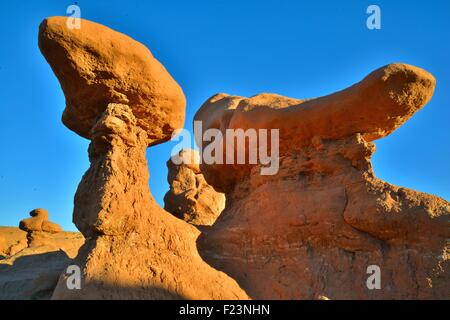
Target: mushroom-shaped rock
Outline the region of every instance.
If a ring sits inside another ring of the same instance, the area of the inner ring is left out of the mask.
[[[160,208],[150,193],[148,183],[149,175],[146,154],[147,147],[169,139],[173,130],[182,126],[185,113],[185,103],[182,91],[160,63],[154,59],[149,50],[139,43],[124,35],[92,22],[81,20],[81,29],[66,29],[66,18],[57,17],[45,20],[41,25],[39,35],[40,48],[57,75],[66,96],[67,106],[62,119],[69,128],[90,139],[89,153],[90,167],[83,177],[76,192],[74,204],[74,222],[86,238],[86,242],[80,251],[74,263],[82,267],[82,288],[78,290],[68,290],[67,277],[62,275],[53,294],[54,299],[246,299],[247,295],[232,278],[210,266],[200,258],[196,244],[200,230]]]
[[[197,144],[204,149],[208,145],[201,140],[204,132],[209,129],[219,129],[224,136],[227,129],[235,130],[262,129],[270,130],[275,129],[279,130],[279,151],[282,155],[295,147],[299,148],[313,143],[315,138],[328,139],[340,139],[360,133],[366,141],[371,141],[388,135],[404,123],[431,99],[435,86],[435,79],[431,74],[420,68],[405,64],[396,63],[385,66],[372,72],[361,81],[348,88],[330,95],[314,99],[295,99],[273,94],[264,93],[248,98],[218,94],[207,100],[196,113],[194,121],[202,121],[202,136],[196,135]],[[208,182],[221,192],[228,190],[242,177],[249,174],[251,166],[225,164],[207,165],[203,164],[203,171]],[[222,142],[224,158],[228,157],[225,138]],[[236,153],[239,145],[235,142],[233,152]],[[251,146],[247,143],[246,148],[247,155]],[[253,150],[256,154],[259,150]]]
[[[6,240],[2,237],[0,237],[0,260],[5,254],[6,256],[6,252],[8,248],[6,242]]]
[[[249,98],[233,97],[222,94],[214,96],[202,106],[195,116],[195,120],[202,120],[203,131],[213,127],[222,132],[232,129],[279,129],[279,167],[274,175],[261,175],[260,164],[218,164],[205,162],[205,150],[211,145],[195,137],[204,152],[201,168],[206,179],[214,188],[225,192],[227,200],[225,208],[216,221],[199,239],[198,246],[203,258],[217,268],[232,276],[254,299],[315,299],[322,296],[334,299],[447,299],[450,285],[450,261],[448,242],[450,235],[450,203],[438,197],[389,184],[375,177],[370,160],[376,148],[371,141],[389,134],[406,121],[430,99],[436,82],[431,75],[418,68],[402,64],[393,64],[379,69],[354,86],[329,96],[311,100],[298,100],[271,94],[263,94]],[[370,268],[380,267],[381,290],[369,290],[367,286]],[[229,140],[224,139],[218,148],[226,153]],[[239,151],[242,146],[234,144],[231,152]],[[253,146],[261,151],[261,145]]]
[[[173,156],[167,161],[168,173],[168,182],[171,188],[166,194],[164,198],[165,210],[186,221],[194,225],[212,225],[225,207],[225,198],[224,194],[216,192],[211,186],[207,184],[199,167],[199,156],[198,151],[190,149],[183,149],[177,154]]]
[[[31,210],[30,214],[31,218],[28,218],[20,221],[19,228],[24,231],[29,232],[41,231],[46,232],[53,233],[57,233],[62,231],[62,229],[59,225],[48,220],[48,211],[39,207],[38,209]]]
[[[91,139],[90,130],[109,103],[119,103],[129,105],[138,124],[147,134],[148,145],[160,143],[169,139],[173,130],[183,127],[185,108],[185,97],[180,87],[162,65],[144,45],[123,34],[96,23],[81,19],[81,28],[67,28],[67,17],[53,17],[45,19],[41,24],[39,31],[39,47],[58,78],[66,98],[66,108],[63,115],[63,123],[69,128],[85,138]]]

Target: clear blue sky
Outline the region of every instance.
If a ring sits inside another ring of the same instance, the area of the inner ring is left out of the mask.
[[[402,127],[388,137],[377,141],[377,151],[373,159],[376,174],[391,183],[438,195],[450,200],[450,135],[449,130],[450,107],[450,0],[353,1],[247,0],[200,1],[192,0],[108,1],[78,1],[83,18],[99,22],[124,33],[147,45],[183,88],[188,101],[186,127],[190,130],[193,114],[210,95],[220,92],[247,96],[262,92],[272,92],[298,98],[322,96],[351,85],[376,68],[392,62],[404,62],[424,68],[437,77],[437,89],[431,102]],[[59,84],[37,47],[38,24],[47,16],[64,15],[70,1],[2,1],[0,12],[0,119],[0,225],[15,225],[35,207],[48,208],[52,220],[61,224],[66,230],[76,230],[72,223],[73,197],[82,175],[88,167],[87,141],[64,127],[60,120],[65,103]],[[166,180],[167,170],[165,165],[175,141],[149,149],[150,185],[154,196],[160,204],[168,186]],[[382,30],[372,32],[366,28],[366,8],[371,4],[380,5],[382,12]]]

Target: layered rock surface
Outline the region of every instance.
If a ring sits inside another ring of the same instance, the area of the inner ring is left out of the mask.
[[[166,194],[164,198],[164,209],[178,217],[194,225],[212,225],[225,207],[225,198],[224,194],[216,192],[211,186],[207,184],[199,167],[199,155],[197,151],[190,149],[184,149],[167,161],[168,173],[168,182],[171,188]]]
[[[370,160],[375,148],[372,140],[388,135],[406,121],[430,100],[434,90],[435,79],[426,71],[405,64],[392,64],[376,70],[358,84],[332,95],[312,100],[299,100],[271,94],[263,94],[248,98],[219,94],[208,100],[197,113],[194,120],[202,121],[204,130],[215,127],[223,132],[227,129],[279,129],[279,170],[276,175],[260,175],[260,165],[202,164],[201,168],[207,181],[216,189],[226,193],[227,205],[217,221],[199,240],[199,247],[203,257],[215,267],[233,276],[253,299],[317,299],[323,295],[331,299],[448,299],[450,284],[450,248],[447,240],[450,236],[450,204],[439,197],[392,185],[375,177]],[[366,286],[367,268],[372,265],[380,266],[381,273],[381,290],[371,290]],[[226,152],[225,139],[221,145]]]
[[[66,276],[62,275],[53,295],[55,299],[167,299],[185,298],[196,299],[244,299],[248,297],[233,279],[211,267],[203,261],[197,250],[196,243],[199,233],[197,229],[160,208],[149,192],[148,183],[149,176],[146,155],[147,146],[168,140],[173,130],[182,126],[185,111],[184,96],[176,83],[144,46],[125,36],[100,25],[84,20],[80,30],[64,29],[64,18],[50,18],[43,22],[40,29],[39,40],[41,50],[58,77],[67,99],[67,106],[62,120],[68,127],[91,140],[89,148],[90,167],[84,176],[75,195],[74,222],[87,239],[75,261],[82,269],[82,290],[67,290]]]

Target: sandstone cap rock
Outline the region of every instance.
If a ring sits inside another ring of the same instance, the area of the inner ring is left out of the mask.
[[[109,103],[119,103],[129,105],[137,119],[138,125],[147,132],[149,145],[157,144],[169,139],[173,130],[183,127],[185,112],[185,98],[181,88],[166,70],[144,45],[123,34],[102,25],[82,19],[80,29],[69,29],[66,25],[67,17],[50,17],[42,22],[39,29],[39,47],[58,79],[66,97],[66,108],[63,115],[63,124],[83,137],[90,139],[90,130]]]
[[[30,213],[31,218],[25,219],[20,221],[19,228],[24,231],[31,232],[40,231],[52,233],[57,233],[62,231],[62,229],[59,225],[48,220],[48,211],[41,208],[32,210]]]
[[[164,209],[187,222],[199,226],[212,225],[225,207],[225,198],[224,194],[216,192],[212,186],[208,185],[199,167],[199,154],[197,150],[187,149],[182,149],[167,161],[168,173],[168,182],[171,189],[164,195]]]

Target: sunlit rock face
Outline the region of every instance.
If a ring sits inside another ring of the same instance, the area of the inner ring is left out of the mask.
[[[41,232],[58,233],[62,231],[62,228],[57,224],[49,221],[48,211],[41,208],[31,210],[30,214],[31,218],[28,218],[20,221],[19,227],[20,229],[29,233],[34,232]]]
[[[404,123],[431,99],[435,85],[435,78],[424,70],[404,64],[392,64],[374,71],[354,86],[328,96],[307,100],[299,100],[272,94],[263,94],[248,98],[220,94],[212,97],[200,108],[193,120],[202,121],[204,131],[214,127],[223,132],[228,129],[279,129],[279,171],[273,175],[261,175],[260,165],[218,164],[202,163],[201,168],[208,183],[218,190],[226,193],[226,207],[216,222],[198,241],[201,255],[215,267],[234,277],[253,299],[318,299],[324,296],[331,299],[447,299],[450,285],[449,250],[450,227],[449,223],[450,207],[448,202],[435,196],[392,185],[375,177],[371,164],[371,157],[375,150],[374,140],[388,135]],[[379,282],[374,278],[378,269],[380,273]],[[221,146],[226,153],[226,141]],[[203,150],[209,145],[203,142]]]
[[[75,261],[82,269],[81,290],[68,290],[66,283],[67,275],[62,275],[53,294],[54,299],[247,299],[247,295],[232,278],[210,266],[202,260],[197,250],[196,241],[200,233],[195,227],[175,217],[158,206],[150,193],[148,186],[149,173],[146,157],[146,147],[169,139],[172,132],[183,125],[185,109],[184,95],[176,83],[162,66],[143,45],[126,36],[101,25],[85,20],[81,20],[81,29],[66,29],[64,17],[47,18],[41,25],[39,35],[39,47],[58,77],[67,100],[63,121],[70,129],[91,140],[89,148],[90,167],[83,177],[75,196],[74,222],[87,239]]]
[[[54,227],[49,231],[48,225],[53,227],[58,225],[48,222],[48,212],[44,209],[36,209],[30,212],[31,218],[20,221],[20,228],[10,227],[0,227],[0,300],[46,300],[51,298],[61,273],[72,263],[72,259],[76,256],[80,247],[84,242],[83,236],[77,232],[66,232],[59,230],[56,233]]]
[[[128,105],[132,110],[138,124],[147,134],[147,144],[152,145],[168,140],[173,130],[183,126],[185,114],[185,97],[181,88],[159,61],[155,59],[147,47],[125,35],[99,24],[81,19],[80,29],[69,29],[66,24],[67,17],[50,17],[41,23],[39,33],[39,47],[58,79],[66,97],[66,107],[62,119],[65,126],[84,137],[90,139],[91,129],[95,124],[99,115],[104,111],[109,103],[119,103]]]

